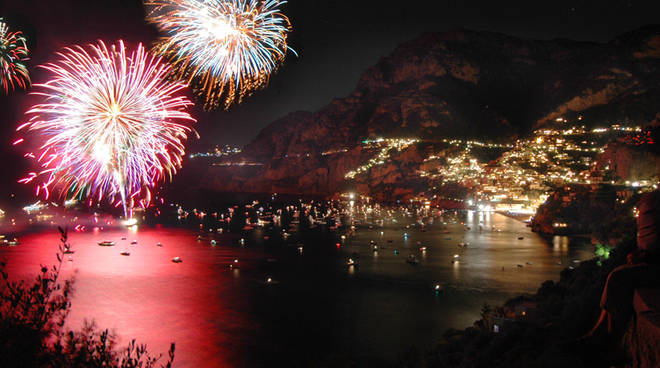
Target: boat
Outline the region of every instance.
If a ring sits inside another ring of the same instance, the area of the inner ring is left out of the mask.
[[[66,254],[72,254],[76,252],[72,250],[68,247],[66,248],[65,248],[63,253]]]
[[[124,256],[129,256],[130,254],[131,253],[127,250],[125,250],[119,253]]]
[[[275,285],[279,284],[279,281],[276,280],[271,277],[267,277],[265,280],[264,284],[267,285]]]
[[[461,248],[467,247],[470,244],[466,242],[461,242],[460,244],[459,242],[457,246]]]
[[[420,250],[420,251],[424,252],[428,249],[427,248],[426,246],[423,246],[419,248]]]
[[[132,240],[130,244],[132,245],[136,245],[138,243],[137,240],[133,240],[133,242]]]
[[[411,254],[411,256],[410,254],[406,260],[406,262],[412,265],[416,265],[419,264],[419,261],[416,256],[415,256]]]
[[[177,263],[181,263],[182,261],[182,259],[181,258],[177,256],[177,257],[172,258],[172,262]]]
[[[159,241],[156,245],[159,247],[162,247],[162,245]]]
[[[357,261],[351,258],[350,257],[346,264],[348,266],[355,266],[357,265]]]
[[[524,238],[525,237],[522,236],[518,237],[518,240],[523,240]]]
[[[213,247],[214,246],[217,244],[216,240],[211,240],[210,243]]]
[[[126,237],[121,237],[121,240],[126,240]]]
[[[113,241],[105,240],[97,243],[99,244],[97,245],[102,246],[113,246],[116,244]]]

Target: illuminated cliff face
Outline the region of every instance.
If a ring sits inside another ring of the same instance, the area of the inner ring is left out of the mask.
[[[483,32],[462,31],[440,34],[427,34],[403,44],[364,73],[353,93],[346,97],[336,99],[316,112],[294,112],[267,126],[233,161],[245,163],[242,167],[211,167],[206,174],[203,186],[221,191],[275,192],[331,194],[350,186],[363,190],[380,193],[385,198],[413,195],[429,187],[430,165],[446,166],[447,162],[424,161],[434,154],[456,159],[456,150],[444,151],[443,139],[515,145],[516,139],[529,140],[537,135],[533,131],[559,125],[563,129],[584,125],[586,130],[609,127],[616,122],[632,128],[649,123],[658,113],[655,101],[660,100],[658,88],[660,61],[652,51],[660,29],[648,29],[628,34],[605,44],[564,41],[532,41]],[[401,140],[416,139],[417,143],[399,148],[362,144],[379,138]],[[560,177],[569,174],[559,169],[552,171]],[[582,171],[573,169],[572,181]],[[571,159],[562,156],[559,161],[564,162]],[[410,158],[398,159],[401,154]]]

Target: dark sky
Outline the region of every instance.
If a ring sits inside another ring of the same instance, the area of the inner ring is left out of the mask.
[[[460,28],[495,31],[523,37],[544,39],[563,38],[604,42],[621,33],[658,21],[660,1],[613,0],[533,1],[413,0],[396,1],[372,0],[290,0],[283,8],[294,26],[289,45],[298,52],[299,58],[291,54],[268,87],[227,112],[221,110],[210,113],[195,111],[199,121],[196,127],[203,138],[189,142],[190,150],[213,144],[241,145],[248,143],[265,125],[295,110],[315,110],[330,102],[332,98],[345,96],[353,90],[361,73],[401,42],[411,39],[425,31],[439,31]],[[14,28],[22,28],[29,40],[32,51],[31,69],[34,83],[43,81],[43,73],[33,67],[52,59],[52,53],[64,46],[74,43],[88,43],[100,39],[111,43],[121,38],[129,42],[150,44],[157,35],[155,29],[144,22],[144,11],[140,0],[1,0],[0,13]],[[11,133],[33,98],[22,93],[16,93],[8,97],[0,94],[2,132],[5,137],[0,142],[5,148],[13,137]]]

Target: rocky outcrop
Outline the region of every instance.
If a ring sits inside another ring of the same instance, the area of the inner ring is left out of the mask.
[[[657,103],[660,99],[660,26],[644,28],[621,36],[605,44],[561,40],[547,41],[526,40],[495,33],[460,30],[443,33],[427,33],[396,48],[391,55],[384,57],[362,75],[355,90],[347,97],[336,99],[316,112],[294,112],[267,126],[244,150],[243,160],[264,164],[252,168],[249,175],[244,174],[245,168],[227,167],[210,167],[199,185],[221,191],[233,191],[238,188],[244,191],[271,192],[275,189],[305,194],[331,194],[346,187],[366,188],[374,196],[413,195],[421,184],[413,179],[425,155],[419,154],[401,160],[394,158],[351,180],[346,180],[345,174],[375,157],[379,150],[362,147],[360,143],[364,139],[380,137],[414,137],[427,142],[436,142],[445,137],[487,137],[491,139],[521,136],[558,118],[584,116],[584,122],[607,123],[621,120],[642,125],[654,119],[658,113]]]
[[[616,179],[633,182],[642,179],[651,178],[655,178],[656,181],[660,180],[660,157],[655,149],[651,150],[647,148],[649,145],[637,146],[623,142],[615,142],[608,145],[605,150],[598,158],[598,168],[609,167],[614,173]]]

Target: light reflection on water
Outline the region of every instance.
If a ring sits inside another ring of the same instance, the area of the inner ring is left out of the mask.
[[[375,356],[391,360],[412,344],[422,348],[433,345],[447,328],[464,328],[478,318],[482,303],[498,304],[520,292],[534,292],[545,279],[558,279],[559,272],[574,259],[589,259],[592,254],[591,246],[570,244],[568,238],[556,237],[550,244],[530,231],[523,223],[497,214],[468,212],[464,224],[447,224],[448,235],[440,233],[441,221],[423,232],[414,226],[404,230],[405,222],[371,230],[360,229],[336,248],[334,242],[327,251],[317,252],[314,244],[305,244],[303,253],[295,246],[266,250],[259,246],[240,247],[237,240],[226,235],[218,236],[217,247],[196,239],[196,233],[188,230],[140,228],[70,234],[74,261],[65,260],[64,277],[72,276],[77,269],[76,286],[69,326],[77,329],[85,318],[93,318],[99,326],[116,329],[123,344],[132,338],[147,344],[152,352],[166,352],[170,342],[177,342],[175,367],[221,367],[275,365],[297,359],[307,365],[347,355],[353,359]],[[0,256],[7,257],[10,274],[20,278],[34,273],[40,264],[53,264],[59,235],[53,230],[22,235],[20,247],[0,248]],[[421,264],[414,266],[404,262],[410,253],[416,255]],[[118,243],[113,247],[99,247],[97,242],[108,239]],[[263,280],[272,275],[279,283],[275,286],[264,286]],[[359,266],[345,266],[351,256],[359,259]],[[264,233],[257,229],[249,239],[263,238]],[[436,294],[432,287],[442,283],[444,291]],[[178,264],[170,262],[176,255],[184,261]],[[459,242],[470,243],[466,248],[456,247]],[[378,252],[369,244],[371,240],[377,242]],[[240,267],[228,268],[238,258]],[[130,250],[130,256],[119,255],[122,250]],[[454,254],[459,254],[459,261],[452,263]],[[265,260],[274,257],[279,261],[271,263]],[[420,251],[420,244],[428,248]]]
[[[238,269],[226,273],[227,264],[239,253],[244,263],[253,257],[250,252],[235,248],[211,248],[197,244],[194,234],[186,230],[167,230],[141,229],[134,231],[122,229],[118,230],[82,233],[70,232],[69,239],[75,254],[66,257],[62,269],[62,277],[76,277],[75,290],[68,327],[79,328],[85,318],[94,319],[99,327],[115,329],[122,344],[133,338],[142,343],[147,343],[150,351],[166,353],[170,342],[176,342],[175,366],[185,367],[204,366],[215,367],[232,366],[226,362],[233,358],[236,340],[241,338],[241,330],[252,328],[244,316],[245,301],[238,277]],[[8,258],[8,272],[19,277],[34,273],[39,264],[54,264],[59,238],[55,230],[22,236],[20,247],[4,249],[2,255]],[[117,244],[112,247],[101,247],[96,244],[103,240],[112,240]],[[170,262],[175,255],[181,257],[184,262],[177,264]],[[129,250],[130,256],[120,255],[122,250]],[[129,244],[136,239],[137,245]],[[159,241],[163,247],[156,246]]]
[[[534,233],[523,223],[495,213],[466,211],[464,224],[449,222],[446,226],[449,234],[439,234],[437,222],[433,230],[405,229],[400,224],[386,225],[383,236],[380,229],[360,231],[348,241],[343,251],[349,254],[358,253],[361,257],[360,276],[421,283],[436,280],[443,282],[446,286],[500,292],[534,292],[543,281],[550,279],[556,280],[563,268],[570,266],[573,259],[588,259],[594,256],[591,246],[578,243],[569,246],[569,237],[554,237],[551,246],[546,240]],[[368,250],[362,245],[373,240],[378,242],[379,256],[377,262],[365,257]],[[409,255],[415,255],[422,262],[417,266],[411,266],[403,261]],[[467,243],[466,247],[459,247],[459,243]],[[402,238],[403,232],[409,235]],[[399,251],[398,255],[394,253],[394,249]]]

